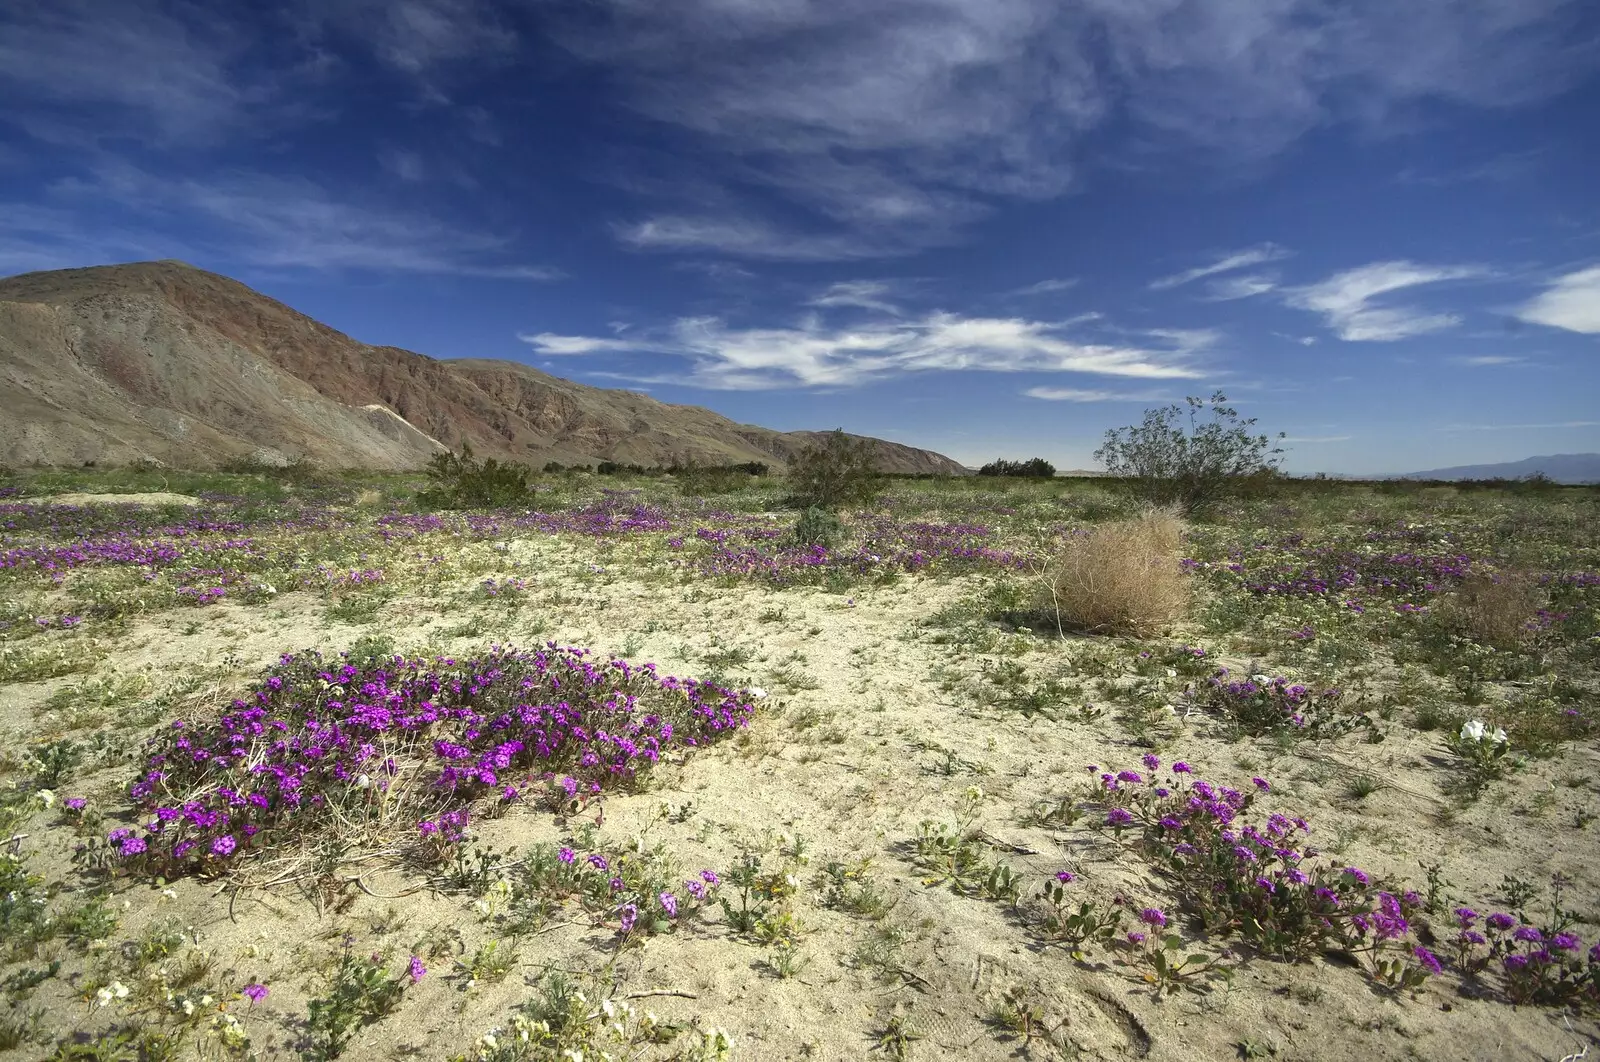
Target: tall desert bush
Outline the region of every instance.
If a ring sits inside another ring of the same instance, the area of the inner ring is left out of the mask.
[[[1149,509],[1132,519],[1103,523],[1068,542],[1046,575],[1046,585],[1040,596],[1039,606],[1063,629],[1146,636],[1166,630],[1186,612],[1189,586],[1180,565],[1181,521],[1172,509]]]

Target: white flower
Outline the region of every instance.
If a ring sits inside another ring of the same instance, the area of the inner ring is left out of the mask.
[[[100,988],[96,994],[97,1004],[102,1007],[109,1005],[114,999],[119,1000],[126,999],[130,993],[128,987],[119,981],[113,981],[110,985]]]
[[[764,698],[769,694],[764,688],[756,687],[750,687],[748,690],[749,696],[756,699]]]
[[[38,790],[36,795],[46,809],[52,807],[56,801],[56,797],[53,791],[48,789]]]
[[[1492,739],[1495,744],[1505,744],[1508,740],[1508,736],[1505,730],[1497,727],[1492,736]]]
[[[1266,675],[1258,674],[1252,676],[1252,681],[1258,685],[1263,685],[1267,684],[1269,680]]]
[[[1480,743],[1486,732],[1486,726],[1481,720],[1471,720],[1464,724],[1460,732],[1461,739]]]

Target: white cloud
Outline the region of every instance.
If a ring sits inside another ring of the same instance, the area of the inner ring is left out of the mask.
[[[1252,274],[1246,276],[1230,278],[1211,282],[1207,286],[1207,301],[1230,301],[1252,297],[1276,290],[1277,282],[1265,276]]]
[[[1600,334],[1600,265],[1565,274],[1551,284],[1547,290],[1526,303],[1516,311],[1516,316],[1524,321],[1586,334]]]
[[[976,318],[935,311],[913,320],[886,319],[847,328],[830,327],[813,315],[788,328],[733,329],[715,317],[681,318],[668,329],[623,340],[541,334],[519,336],[538,353],[563,354],[628,351],[681,356],[693,364],[691,375],[676,381],[713,389],[750,390],[795,387],[843,387],[912,373],[934,371],[1034,372],[1075,372],[1148,379],[1180,379],[1201,376],[1190,362],[1213,338],[1209,332],[1149,333],[1162,342],[1139,346],[1083,342],[1068,337],[1058,325],[1013,318]]]
[[[1537,430],[1551,430],[1600,427],[1600,421],[1588,420],[1558,422],[1509,424],[1455,424],[1443,426],[1437,430],[1452,432],[1459,431]]]
[[[1160,393],[1127,393],[1098,390],[1046,387],[1041,386],[1031,388],[1024,392],[1024,396],[1049,401],[1062,401],[1080,403],[1165,401],[1167,397]]]
[[[1267,243],[1227,255],[1213,263],[1157,279],[1148,285],[1153,290],[1165,290],[1186,284],[1199,279],[1243,268],[1247,268],[1285,257],[1289,252],[1273,244]]]
[[[899,315],[899,308],[883,298],[891,292],[891,284],[879,281],[853,281],[834,283],[822,293],[809,301],[808,305],[825,308],[852,307],[878,311],[892,315]]]
[[[1468,266],[1427,266],[1404,261],[1378,262],[1341,272],[1317,284],[1288,291],[1287,304],[1323,315],[1329,327],[1342,339],[1353,341],[1389,341],[1446,329],[1460,323],[1459,315],[1430,313],[1407,308],[1370,305],[1380,295],[1421,285],[1484,276],[1483,268]]]
[[[1009,294],[1020,296],[1028,296],[1053,293],[1070,289],[1076,286],[1079,282],[1078,278],[1049,278],[1015,290]]]
[[[551,36],[569,51],[603,69],[634,110],[688,133],[685,181],[710,178],[729,190],[765,187],[814,217],[798,229],[850,232],[881,251],[949,242],[955,231],[1006,199],[1044,199],[1072,190],[1089,140],[1116,122],[1144,149],[1208,156],[1221,166],[1268,157],[1317,127],[1346,123],[1381,129],[1391,114],[1426,100],[1500,108],[1559,93],[1600,64],[1591,36],[1576,31],[1590,0],[1358,0],[1333,6],[1321,0],[1220,3],[1204,0],[882,0],[867,4],[788,0],[594,0],[583,3],[551,1],[542,7]],[[728,253],[747,254],[749,243],[729,232]],[[1121,149],[1096,140],[1102,156]]]
[[[731,218],[676,216],[658,216],[634,224],[613,226],[613,231],[621,242],[642,250],[691,251],[714,251],[733,256],[781,261],[832,261],[876,257],[907,251],[907,247],[896,248],[863,234],[844,234],[804,236],[784,231],[759,220]]]
[[[1504,366],[1523,363],[1526,359],[1519,356],[1491,355],[1466,356],[1450,359],[1455,363],[1470,367]]]
[[[92,132],[102,135],[131,126],[166,137],[211,132],[231,120],[237,110],[271,93],[270,79],[243,76],[236,64],[251,43],[239,26],[217,12],[200,7],[177,9],[151,3],[96,3],[91,0],[53,0],[49,2],[9,4],[0,25],[0,96],[7,98],[8,118],[25,124],[31,133],[53,141],[70,131],[48,127],[60,119],[75,127],[76,117],[57,109],[66,104],[116,109],[109,114],[102,111]]]
[[[183,219],[189,256],[264,268],[351,269],[541,281],[558,279],[564,274],[552,267],[504,261],[509,247],[504,237],[455,226],[433,217],[340,198],[310,180],[239,173],[212,180],[163,178],[128,166],[106,166],[91,179],[62,181],[52,189],[55,198],[80,210],[56,210],[50,238],[61,251],[79,254],[77,264],[106,260],[92,250],[105,242],[96,225],[84,220],[81,208],[116,202],[131,219],[122,232],[123,242],[153,249],[171,246],[173,241],[162,235],[175,216]],[[0,210],[0,236],[17,223],[9,210]]]
[[[633,340],[592,337],[564,336],[552,333],[540,333],[534,334],[520,333],[516,336],[520,341],[531,344],[540,355],[561,356],[587,355],[601,353],[629,352],[641,349],[640,344]]]

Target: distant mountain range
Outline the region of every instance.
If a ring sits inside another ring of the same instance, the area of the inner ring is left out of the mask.
[[[1600,483],[1600,453],[1583,453],[1538,456],[1512,462],[1457,466],[1405,474],[1392,478],[1438,480],[1464,480],[1519,479],[1539,473],[1558,483],[1573,484]]]
[[[668,404],[635,392],[592,387],[561,379],[511,360],[437,360],[405,349],[361,343],[229,278],[172,260],[34,273],[0,279],[0,464],[76,466],[89,462],[115,466],[153,459],[176,467],[205,468],[240,460],[278,464],[300,457],[327,468],[416,469],[438,450],[469,443],[478,454],[512,459],[540,467],[550,460],[569,465],[605,461],[650,466],[760,462],[781,466],[820,435],[741,424],[701,407]],[[872,439],[879,468],[887,472],[963,474],[962,465],[936,452]]]

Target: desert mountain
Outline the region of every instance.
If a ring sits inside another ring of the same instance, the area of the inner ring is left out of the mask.
[[[1407,474],[1397,478],[1435,480],[1469,480],[1518,479],[1540,473],[1555,482],[1570,484],[1600,483],[1600,454],[1586,453],[1537,456],[1513,462],[1457,466]]]
[[[173,260],[25,274],[0,280],[0,464],[35,465],[121,464],[151,459],[182,467],[208,467],[243,458],[276,461],[299,457],[330,467],[416,468],[441,447],[469,442],[476,452],[533,464],[612,461],[650,465],[760,461],[780,465],[818,436],[813,432],[783,432],[737,423],[701,407],[667,404],[634,392],[596,388],[560,379],[519,363],[495,360],[437,360],[408,350],[364,344],[230,279]],[[960,464],[930,451],[874,439],[884,471],[960,474]]]

